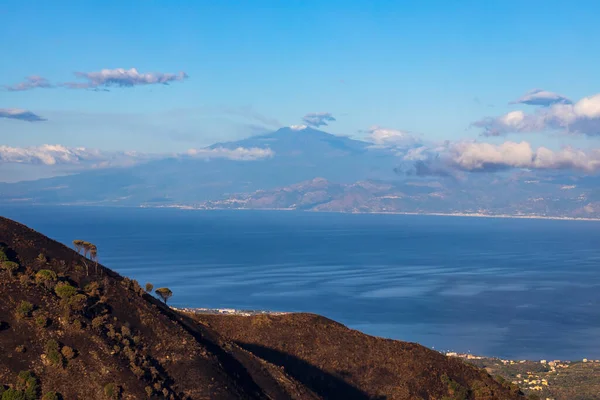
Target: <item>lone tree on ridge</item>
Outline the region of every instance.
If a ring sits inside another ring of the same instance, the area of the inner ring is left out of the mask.
[[[155,290],[155,293],[160,297],[161,297],[165,304],[167,304],[167,300],[171,297],[172,297],[173,293],[169,288],[163,287],[164,288],[159,288]]]

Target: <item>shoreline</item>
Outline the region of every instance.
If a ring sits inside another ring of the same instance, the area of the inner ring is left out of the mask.
[[[510,219],[558,220],[565,221],[579,221],[600,222],[600,217],[578,217],[556,216],[528,215],[506,214],[461,213],[427,212],[376,211],[335,211],[303,210],[292,208],[205,208],[183,205],[149,205],[145,204],[135,205],[118,205],[96,204],[83,203],[79,204],[43,204],[29,203],[0,203],[7,205],[47,207],[93,207],[126,208],[161,209],[172,209],[192,211],[288,211],[331,214],[355,214],[366,215],[370,214],[385,215],[435,216],[450,217],[485,218]]]
[[[425,216],[461,217],[478,218],[520,219],[552,220],[575,221],[583,221],[600,222],[600,218],[582,217],[551,216],[529,215],[501,214],[465,213],[420,212],[381,211],[329,211],[307,210],[302,210],[291,208],[204,208],[182,205],[172,205],[158,206],[140,205],[134,207],[141,208],[169,208],[182,210],[199,211],[289,211],[319,213],[352,214],[356,214],[400,215]]]

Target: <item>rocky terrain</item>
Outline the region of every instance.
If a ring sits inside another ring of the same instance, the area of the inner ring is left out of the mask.
[[[224,315],[194,319],[188,314],[173,310],[140,287],[137,282],[121,276],[73,250],[11,220],[0,218],[0,277],[0,390],[4,399],[189,399],[334,399],[338,398],[441,399],[516,399],[524,398],[516,386],[497,382],[486,371],[415,344],[374,338],[346,328],[332,321],[313,315],[292,315],[243,317]]]

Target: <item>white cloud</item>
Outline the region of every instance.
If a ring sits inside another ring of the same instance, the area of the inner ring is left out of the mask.
[[[365,132],[367,132],[366,140],[373,143],[377,146],[384,147],[405,147],[414,145],[420,141],[416,137],[405,131],[380,127],[375,125]]]
[[[100,152],[83,148],[70,148],[59,145],[50,145],[46,144],[41,146],[20,148],[5,146],[0,146],[0,162],[5,163],[16,163],[39,164],[49,165],[66,164],[78,164],[87,161],[100,160],[102,156]]]
[[[215,158],[244,161],[250,161],[273,157],[274,153],[270,148],[244,148],[228,149],[224,147],[199,149],[191,149],[181,154],[151,154],[135,152],[111,152],[81,147],[68,147],[60,145],[45,144],[41,146],[29,147],[13,147],[0,145],[0,164],[7,163],[30,164],[52,166],[67,165],[78,166],[82,168],[101,168],[133,165],[141,162],[180,156],[189,156],[208,159]]]
[[[325,112],[317,112],[315,113],[310,113],[306,114],[303,118],[303,122],[308,125],[314,127],[327,126],[329,122],[337,121],[336,120],[331,113]]]
[[[30,122],[46,121],[46,119],[30,111],[22,109],[8,108],[10,109],[0,109],[0,118],[12,119]]]
[[[556,130],[574,134],[582,134],[590,136],[600,136],[600,93],[592,96],[585,97],[573,104],[562,104],[558,103],[539,109],[530,115],[522,111],[514,111],[499,117],[488,117],[474,123],[472,125],[483,129],[482,136],[503,136],[510,133],[541,132],[547,130]]]
[[[37,88],[51,88],[53,87],[48,80],[40,76],[33,75],[25,78],[25,81],[12,85],[5,85],[4,87],[9,91],[22,91],[29,90]]]
[[[217,158],[244,161],[251,161],[273,157],[275,153],[269,148],[256,148],[258,147],[249,148],[239,147],[234,149],[230,149],[222,147],[215,147],[217,148],[190,149],[186,154],[193,157],[210,159]]]
[[[176,74],[155,72],[156,73],[139,73],[137,69],[133,68],[128,70],[120,68],[115,69],[104,69],[98,72],[75,72],[76,76],[87,81],[85,82],[67,82],[60,85],[74,89],[82,89],[108,87],[114,86],[119,87],[130,87],[138,85],[159,84],[167,84],[178,81],[182,81],[188,78],[187,73],[181,72]]]
[[[548,106],[559,103],[562,104],[570,104],[573,102],[565,96],[552,92],[539,89],[535,89],[528,92],[524,95],[518,99],[509,104],[522,104],[542,106]]]
[[[600,149],[584,150],[566,147],[556,151],[543,147],[533,149],[529,143],[524,141],[517,142],[508,141],[498,145],[476,142],[459,142],[450,144],[444,157],[449,165],[467,171],[491,171],[510,168],[545,169],[573,169],[588,172],[598,171],[600,167]]]

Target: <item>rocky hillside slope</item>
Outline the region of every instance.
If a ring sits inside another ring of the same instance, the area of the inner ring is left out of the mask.
[[[264,360],[284,368],[287,373],[324,398],[383,399],[511,399],[520,397],[518,388],[508,385],[503,386],[494,380],[485,370],[473,367],[456,358],[451,358],[417,344],[369,336],[321,316],[310,314],[258,315],[250,316],[197,314],[192,317],[218,332]]]
[[[0,391],[6,399],[118,399],[313,399],[336,398],[455,399],[519,399],[521,395],[495,381],[483,371],[450,359],[418,345],[371,338],[320,317],[301,315],[291,318],[211,320],[194,321],[190,316],[173,311],[141,288],[135,281],[125,278],[68,248],[18,223],[0,217]]]

